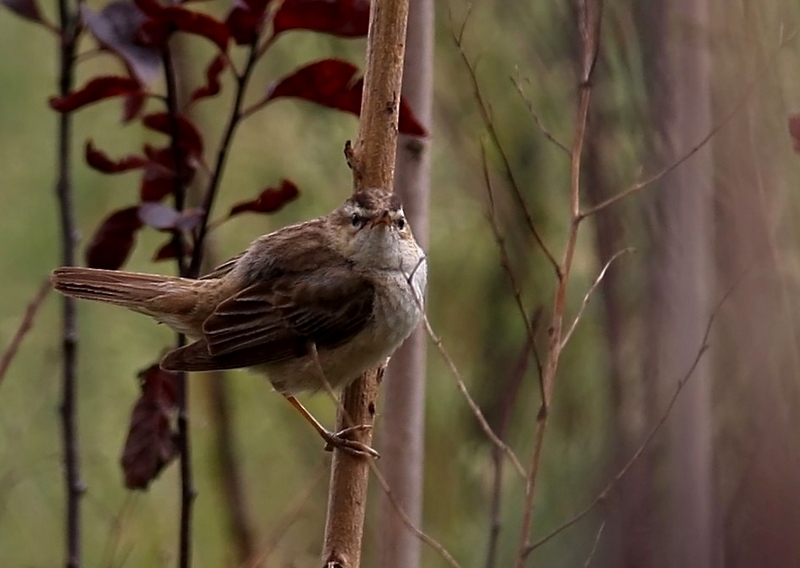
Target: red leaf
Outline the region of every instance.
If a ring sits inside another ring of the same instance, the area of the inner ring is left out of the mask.
[[[175,417],[178,394],[178,374],[160,369],[157,363],[139,373],[142,392],[134,407],[131,417],[129,430],[121,461],[124,474],[126,487],[130,489],[146,489],[151,481],[155,479],[164,468],[179,455],[176,432],[173,423]]]
[[[183,115],[179,115],[177,121],[179,142],[182,149],[190,154],[197,156],[201,156],[203,152],[203,143],[201,135],[192,122]],[[169,114],[165,112],[153,113],[144,116],[142,120],[144,126],[156,131],[170,136],[172,133],[172,127]]]
[[[221,73],[226,69],[228,60],[223,54],[218,54],[212,61],[206,69],[206,84],[198,88],[190,95],[190,104],[203,98],[217,95],[220,91],[221,87],[219,80]]]
[[[127,123],[138,117],[143,108],[146,101],[146,97],[144,93],[137,93],[125,97],[122,121],[123,123]]]
[[[254,42],[262,31],[265,17],[266,10],[270,3],[270,0],[235,0],[232,7],[225,20],[225,24],[232,38],[237,45],[245,45]]]
[[[97,13],[88,8],[84,3],[80,5],[81,14],[84,22],[103,48],[113,52],[125,63],[129,70],[142,84],[147,85],[159,77],[161,69],[161,56],[157,49],[150,47],[144,46],[137,42],[138,30],[147,18],[141,10],[129,0],[114,0]]]
[[[360,112],[363,84],[363,78],[356,79],[357,68],[349,62],[336,59],[327,59],[312,63],[272,85],[267,94],[254,108],[258,108],[277,98],[286,97],[299,98],[338,110],[348,112],[358,116]],[[398,132],[418,136],[427,136],[427,131],[418,121],[404,99],[400,101]]]
[[[292,97],[299,98],[319,104],[358,115],[360,111],[361,98],[360,91],[353,90],[357,82],[356,75],[358,71],[356,66],[346,61],[335,59],[326,59],[309,64],[271,86],[262,104],[281,97]]]
[[[142,225],[138,215],[138,207],[134,206],[115,211],[103,221],[93,236],[87,248],[86,255],[87,266],[94,268],[117,269],[122,266],[128,257],[133,247],[136,232],[140,229]]]
[[[80,89],[62,97],[51,97],[49,103],[52,108],[59,112],[66,113],[107,98],[123,95],[142,94],[141,85],[134,78],[117,76],[102,76],[91,80]]]
[[[370,0],[285,0],[274,16],[274,30],[275,36],[285,31],[296,29],[315,31],[345,37],[362,37],[367,35],[369,22]]]
[[[226,51],[230,35],[227,27],[221,22],[206,14],[189,10],[180,6],[162,6],[153,0],[135,0],[136,4],[142,12],[150,18],[139,27],[138,39],[144,44],[153,47],[162,47],[171,33],[178,31],[201,36],[215,43],[222,52]]]
[[[171,194],[174,188],[175,170],[172,150],[170,147],[156,148],[145,146],[144,152],[148,159],[148,162],[144,169],[144,173],[140,190],[140,200],[145,201],[158,201]],[[191,182],[195,172],[195,168],[185,155],[181,170],[184,176],[182,181],[184,185]]]
[[[796,153],[800,154],[800,114],[791,114],[788,119],[788,126],[790,137],[792,138],[793,148]]]
[[[134,155],[127,156],[118,160],[113,160],[106,154],[96,148],[91,140],[87,140],[85,147],[85,158],[88,165],[97,170],[106,173],[119,173],[143,167],[147,163],[146,159],[140,156]]]
[[[166,260],[173,259],[177,257],[173,239],[171,237],[167,242],[158,249],[152,258],[152,262],[158,262]],[[192,254],[192,248],[188,243],[184,241],[184,256],[188,256]]]
[[[39,7],[35,0],[0,0],[1,3],[22,18],[39,23],[44,23]]]
[[[233,216],[246,211],[261,213],[269,213],[277,211],[289,202],[293,200],[299,195],[299,191],[297,187],[293,182],[283,179],[279,188],[268,188],[262,191],[255,199],[237,204],[231,209],[229,216]]]

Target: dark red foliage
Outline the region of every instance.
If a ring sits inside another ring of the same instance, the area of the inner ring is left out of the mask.
[[[134,169],[142,168],[147,162],[143,156],[131,155],[117,160],[113,160],[105,153],[94,146],[92,140],[87,140],[85,147],[85,158],[88,165],[97,170],[106,173],[119,173],[128,171]]]
[[[155,148],[146,144],[144,151],[148,161],[144,169],[144,173],[140,190],[140,200],[145,201],[158,201],[171,194],[174,188],[175,169],[173,153],[171,147]],[[184,186],[192,181],[196,170],[186,155],[181,169]]]
[[[800,154],[800,114],[791,114],[788,119],[788,128],[791,139],[793,144],[793,148],[796,153]]]
[[[39,23],[44,23],[39,7],[35,0],[0,0],[0,4],[4,5],[22,18]]]
[[[195,156],[202,156],[203,150],[203,142],[200,133],[191,121],[183,115],[178,115],[177,120],[179,144],[183,151]],[[142,119],[143,125],[158,132],[171,136],[172,132],[172,127],[170,115],[165,112],[146,114]]]
[[[274,19],[274,35],[290,30],[310,30],[345,37],[362,37],[367,35],[369,22],[370,0],[285,0],[276,13]]]
[[[148,18],[140,27],[138,33],[138,40],[148,46],[158,48],[164,47],[170,35],[175,31],[179,31],[203,37],[215,43],[221,51],[226,51],[230,36],[228,29],[223,23],[206,14],[190,10],[180,6],[163,6],[154,0],[135,0],[136,5]]]
[[[229,216],[233,216],[245,212],[270,213],[278,210],[288,203],[293,200],[299,195],[299,191],[297,187],[293,182],[284,179],[279,187],[264,189],[255,199],[239,203],[232,207]]]
[[[177,436],[173,423],[176,412],[178,396],[178,373],[162,370],[157,363],[139,373],[142,393],[134,407],[131,417],[129,430],[121,460],[126,487],[130,489],[146,489],[165,467],[179,455]]]
[[[84,4],[79,5],[83,21],[98,41],[102,47],[114,53],[125,63],[129,70],[142,84],[147,85],[159,77],[161,68],[161,55],[155,48],[142,45],[137,41],[138,30],[147,18],[141,10],[130,0],[114,0],[108,4],[98,13],[94,12]]]
[[[152,259],[153,262],[158,262],[177,258],[174,240],[171,237],[165,244],[158,248]],[[192,253],[193,249],[191,245],[184,241],[184,256],[189,257]]]
[[[72,111],[107,98],[124,95],[142,94],[141,86],[137,80],[129,77],[115,76],[101,76],[91,80],[81,88],[63,97],[50,97],[49,104],[55,110],[63,113]]]
[[[138,207],[134,206],[115,211],[102,222],[91,239],[86,252],[86,261],[88,266],[93,268],[116,269],[120,268],[127,259],[135,241],[135,234],[142,226],[138,213]]]
[[[206,69],[206,84],[196,89],[190,96],[190,104],[201,99],[217,95],[221,89],[219,78],[222,72],[226,69],[228,60],[223,54],[218,54],[212,61]]]
[[[266,10],[270,3],[270,0],[235,0],[232,7],[225,20],[225,24],[232,38],[237,45],[247,45],[253,43],[260,34],[263,28]]]
[[[123,123],[127,123],[138,117],[142,110],[146,101],[146,95],[143,93],[135,93],[125,97],[124,102],[124,107],[122,121]]]
[[[363,84],[363,78],[355,79],[358,69],[352,64],[346,61],[335,59],[326,59],[312,63],[279,81],[270,88],[265,98],[257,104],[258,108],[277,98],[288,97],[299,98],[335,109],[351,113],[358,116],[360,112]],[[400,133],[418,136],[426,136],[427,132],[418,121],[404,99],[401,99],[400,104],[398,129]]]

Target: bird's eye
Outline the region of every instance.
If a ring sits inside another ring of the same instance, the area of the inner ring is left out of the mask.
[[[404,229],[406,224],[405,219],[401,217],[402,218],[398,218],[396,222],[396,225],[399,230],[403,230]]]
[[[354,213],[351,218],[351,222],[352,226],[356,228],[360,228],[364,223],[364,218],[358,214]]]

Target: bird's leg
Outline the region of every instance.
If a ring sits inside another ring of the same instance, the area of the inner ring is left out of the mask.
[[[338,432],[332,432],[324,428],[318,420],[293,396],[289,395],[285,395],[286,400],[295,408],[316,431],[326,443],[326,450],[329,451],[336,447],[353,455],[380,458],[379,453],[369,446],[360,442],[345,437],[352,432],[363,430],[371,429],[372,425],[359,425],[346,428]]]

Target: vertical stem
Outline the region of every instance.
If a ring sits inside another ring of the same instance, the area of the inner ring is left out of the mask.
[[[61,416],[64,453],[64,466],[67,502],[66,511],[66,568],[77,568],[81,563],[80,518],[79,502],[84,489],[83,483],[80,478],[77,431],[77,351],[78,341],[75,299],[64,296],[62,300],[62,356],[63,362]],[[72,174],[70,161],[72,150],[72,114],[63,112],[59,115],[58,132],[57,161],[58,176],[55,189],[58,204],[62,246],[61,261],[64,266],[75,265],[76,233],[72,195]],[[60,47],[60,74],[58,84],[60,96],[65,96],[72,91],[74,83],[75,52],[78,30],[76,16],[70,12],[68,0],[59,0],[59,20],[62,36]]]
[[[178,376],[178,445],[180,453],[181,501],[179,547],[179,568],[189,568],[191,564],[191,550],[192,506],[197,493],[193,485],[190,446],[187,373],[181,372]],[[183,158],[180,145],[176,78],[170,48],[165,46],[162,53],[167,93],[167,102],[174,167],[173,197],[176,211],[182,211],[185,203],[185,189],[183,185]],[[181,276],[187,276],[188,267],[185,260],[183,237],[178,229],[173,233],[173,242],[175,246],[178,269]],[[177,348],[185,345],[186,339],[183,334],[177,334]]]

